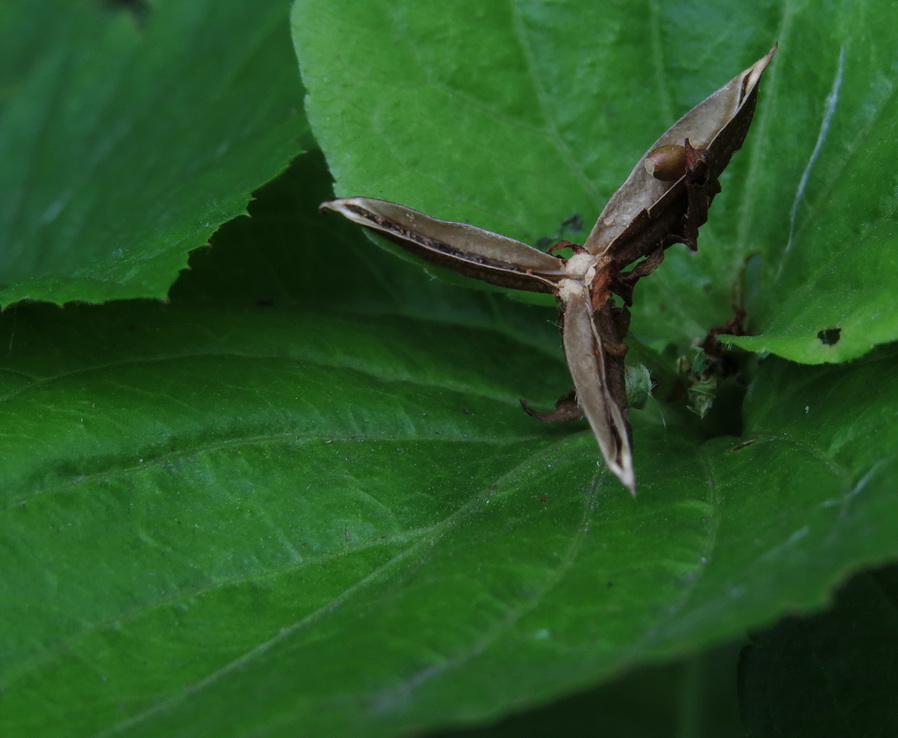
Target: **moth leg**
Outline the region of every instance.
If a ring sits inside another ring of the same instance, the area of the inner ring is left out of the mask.
[[[533,410],[524,398],[519,400],[522,407],[526,413],[544,422],[566,422],[579,419],[583,417],[583,412],[577,403],[575,390],[572,390],[559,398],[555,405],[555,410],[544,413]]]
[[[634,288],[639,279],[650,274],[658,268],[664,259],[664,248],[662,244],[628,271],[618,273],[611,278],[611,290],[616,294],[621,297],[626,305],[632,305]]]

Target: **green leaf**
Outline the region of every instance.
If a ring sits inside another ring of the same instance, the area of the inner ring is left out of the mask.
[[[0,11],[0,224],[0,305],[23,300],[102,302],[109,299],[137,297],[163,298],[187,260],[187,252],[205,244],[218,225],[244,212],[251,190],[281,171],[298,151],[298,141],[307,128],[301,109],[302,91],[290,52],[285,2],[240,3],[159,1],[133,4],[105,2],[35,0],[27,3],[4,3]]]
[[[771,358],[762,364],[747,401],[743,438],[702,439],[700,425],[682,425],[666,407],[634,416],[640,499],[634,502],[604,469],[586,426],[544,426],[519,410],[517,396],[549,403],[569,382],[548,310],[422,278],[416,268],[372,247],[359,235],[316,214],[326,174],[304,163],[259,196],[250,219],[231,224],[174,289],[171,305],[133,302],[91,307],[20,306],[0,316],[2,403],[0,602],[0,731],[5,736],[123,735],[128,736],[373,735],[483,721],[606,680],[635,665],[657,663],[722,642],[790,611],[821,606],[844,572],[897,553],[894,535],[898,388],[889,379],[896,349],[882,349],[850,366],[804,367]],[[882,387],[876,403],[868,402],[870,386]]]
[[[812,735],[824,738],[847,736],[890,736],[898,729],[898,711],[894,698],[897,689],[895,662],[898,649],[898,567],[892,566],[855,577],[838,592],[833,608],[823,613],[805,618],[789,618],[768,631],[758,634],[743,655],[740,671],[740,695],[745,723],[752,737]]]
[[[752,214],[742,227],[766,257],[762,276],[766,297],[757,302],[756,324],[764,330],[759,336],[732,338],[731,343],[756,351],[770,351],[797,361],[812,363],[843,361],[860,356],[878,344],[895,340],[898,324],[894,310],[890,278],[898,269],[898,222],[895,218],[898,178],[892,163],[898,159],[898,142],[892,130],[898,107],[893,78],[898,66],[898,55],[887,28],[863,21],[849,3],[839,3],[826,26],[819,31],[801,30],[796,20],[796,45],[815,45],[814,58],[785,55],[776,75],[784,82],[770,113],[768,130],[779,146],[769,146],[763,153],[762,168],[782,174],[791,185],[787,228],[774,227],[764,215],[783,195],[784,189],[758,187]],[[895,10],[885,4],[869,4],[866,11],[891,17]],[[793,112],[805,132],[790,124],[780,135],[781,120]]]
[[[898,269],[896,220],[898,139],[891,130],[898,113],[894,84],[898,59],[889,21],[895,12],[887,0],[833,3],[823,12],[814,5],[707,3],[652,4],[637,12],[631,4],[519,2],[488,6],[469,0],[439,8],[412,2],[344,2],[337,11],[328,0],[299,0],[295,5],[294,34],[309,93],[309,117],[334,174],[338,195],[378,197],[398,202],[440,218],[470,222],[531,243],[558,232],[559,225],[574,212],[590,223],[645,149],[669,124],[779,41],[779,51],[762,84],[754,129],[726,175],[694,258],[683,246],[668,250],[665,264],[637,291],[633,331],[686,346],[732,316],[731,300],[742,291],[754,338],[730,338],[731,343],[809,363],[845,361],[898,337],[890,278]],[[748,257],[759,255],[748,284],[741,285]]]
[[[357,232],[315,212],[331,181],[320,160],[310,155],[260,194],[247,217],[228,224],[171,290],[171,303],[121,302],[98,306],[17,305],[0,316],[0,526],[0,735],[6,736],[382,736],[482,723],[613,679],[623,672],[697,654],[787,614],[820,608],[845,574],[895,555],[898,386],[891,380],[898,346],[882,346],[850,365],[800,366],[771,356],[760,363],[744,402],[719,403],[705,422],[655,400],[632,414],[641,497],[634,502],[604,469],[586,425],[544,426],[520,412],[519,395],[546,407],[569,386],[553,311],[438,280],[372,246]],[[499,74],[520,61],[503,41],[509,29],[488,6],[304,5],[297,11],[299,46],[319,130],[342,188],[357,165],[415,205],[444,217],[465,217],[518,237],[549,235],[574,211],[598,206],[633,163],[616,149],[642,151],[657,131],[634,143],[652,106],[662,127],[719,83],[720,56],[732,54],[737,72],[776,36],[807,35],[824,47],[833,14],[771,5],[571,6],[511,5],[512,37],[524,40],[531,97]],[[784,191],[764,160],[770,119],[752,133],[714,209],[697,258],[675,250],[638,295],[643,334],[684,343],[730,316],[729,288],[753,246],[727,246],[739,223],[787,232],[790,205],[807,157]],[[365,77],[386,79],[379,95],[356,97],[350,85]],[[633,75],[649,70],[656,96],[634,95]],[[746,218],[762,194],[770,198],[771,220]],[[486,122],[465,129],[454,108],[471,108]],[[552,153],[563,171],[586,175],[557,178],[539,151]],[[686,725],[695,700],[686,695],[678,720]],[[429,84],[423,88],[401,82],[422,70]],[[430,155],[431,130],[450,141]],[[399,53],[417,37],[415,64]],[[597,104],[598,79],[615,93]],[[392,133],[407,113],[416,130]],[[774,305],[774,296],[761,292],[755,304]]]

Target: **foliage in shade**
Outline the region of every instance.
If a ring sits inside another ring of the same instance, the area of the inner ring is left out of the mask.
[[[139,299],[92,305],[15,304],[0,315],[0,730],[4,738],[93,736],[223,738],[410,734],[490,722],[606,682],[611,695],[669,695],[670,681],[685,683],[680,705],[664,709],[683,725],[702,710],[697,666],[713,649],[792,614],[819,610],[849,573],[896,557],[898,346],[887,344],[895,311],[876,312],[887,286],[890,178],[866,153],[888,150],[894,46],[883,41],[890,9],[885,2],[808,7],[687,2],[674,6],[519,1],[511,5],[301,1],[294,30],[323,152],[303,155],[203,249],[194,252],[166,302]],[[703,420],[660,393],[632,415],[641,497],[631,501],[602,467],[587,425],[544,426],[520,411],[519,396],[546,408],[568,384],[553,307],[434,278],[316,211],[336,175],[339,191],[388,196],[440,216],[466,219],[532,243],[575,213],[594,214],[662,127],[775,41],[781,44],[745,149],[736,155],[695,258],[675,247],[638,295],[633,350],[659,377],[691,343],[731,316],[730,289],[748,254],[762,253],[746,270],[749,323],[772,339],[781,314],[814,347],[785,356],[857,360],[813,366],[758,356]],[[246,193],[289,159],[300,127],[295,70],[272,4],[172,4],[158,1],[141,17],[90,1],[71,4],[83,14],[64,28],[48,22],[46,34],[73,34],[30,63],[60,64],[53,48],[69,48],[75,75],[88,28],[124,45],[162,33],[161,17],[190,16],[208,27],[242,12],[214,41],[245,57],[217,71],[164,58],[190,79],[158,83],[157,110],[164,113],[175,90],[239,81],[249,116],[280,111],[263,131],[246,122],[242,167],[218,167],[222,189],[212,191],[209,170],[169,168],[157,196],[186,219],[123,210],[139,266],[127,295],[163,295],[189,249],[245,204]],[[744,669],[742,701],[749,727],[800,702],[803,685],[771,661],[769,648]],[[78,229],[114,250],[112,210],[136,185],[111,171],[84,187]],[[786,302],[792,279],[822,280],[835,256],[853,216],[870,261],[843,259],[847,289],[823,303]],[[850,590],[866,632],[894,636],[891,576],[879,572]],[[230,122],[223,109],[196,113],[186,92],[172,101],[193,155]],[[839,101],[792,223],[791,206],[813,150],[844,46]],[[109,281],[82,281],[73,262],[62,291],[44,291],[48,302],[107,300]],[[808,625],[814,654],[846,654],[823,618]],[[869,162],[867,191],[883,194],[863,203],[857,179],[817,177],[854,169],[857,159]],[[0,74],[24,68],[14,44],[0,44]],[[895,671],[871,656],[886,695],[896,693]],[[2,137],[25,103],[3,97]],[[22,232],[50,228],[37,210],[25,210]],[[783,684],[781,701],[758,706],[762,685]],[[803,673],[800,654],[783,648],[790,674]],[[846,688],[826,708],[857,705]],[[122,73],[137,74],[145,57],[129,56]],[[71,234],[49,230],[47,254]],[[30,3],[36,34],[47,4]],[[868,321],[863,336],[837,313]],[[127,98],[142,111],[148,104],[135,86]],[[39,281],[10,283],[5,300]],[[0,181],[23,174],[13,159]],[[175,136],[161,153],[184,152]],[[755,634],[759,649],[780,636]]]
[[[891,736],[898,730],[898,707],[894,699],[898,669],[898,567],[891,566],[857,576],[839,591],[831,611],[804,618],[789,618],[771,629],[757,635],[743,653],[740,668],[740,695],[744,720],[750,736],[761,738],[803,735],[828,736]]]
[[[684,735],[712,738],[742,735],[742,728],[733,676],[739,653],[738,645],[729,644],[692,657],[663,665],[636,669],[620,678],[543,706],[509,716],[497,723],[477,727],[436,732],[434,738],[540,738],[561,733],[573,736],[603,735],[648,738],[669,735]]]
[[[4,3],[0,10],[0,204],[0,306],[31,298],[61,304],[72,301],[97,303],[112,299],[142,297],[164,298],[192,250],[204,244],[219,225],[244,212],[251,191],[281,171],[296,153],[307,128],[301,106],[303,92],[290,53],[286,3],[280,0],[257,3],[159,0],[137,13],[112,3],[39,0],[26,3]]]

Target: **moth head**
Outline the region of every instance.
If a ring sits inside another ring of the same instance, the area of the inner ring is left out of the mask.
[[[687,165],[687,159],[685,147],[677,144],[661,145],[647,154],[644,163],[645,170],[656,179],[664,182],[677,180],[685,174]]]

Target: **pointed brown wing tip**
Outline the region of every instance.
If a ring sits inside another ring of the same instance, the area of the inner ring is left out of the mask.
[[[628,490],[634,499],[637,497],[636,488],[636,479],[632,463],[623,465],[618,462],[614,462],[607,459],[608,468],[618,479],[623,486]]]
[[[769,51],[747,70],[751,72],[750,76],[752,79],[752,85],[756,84],[758,80],[771,61],[778,48],[778,42],[776,42]]]
[[[336,198],[332,200],[323,202],[319,206],[319,212],[331,211],[334,212],[341,212],[344,207],[348,204],[351,204],[361,199],[368,199],[366,198],[350,197],[352,198]]]
[[[632,470],[621,470],[621,473],[617,474],[620,481],[623,485],[630,493],[633,499],[635,500],[637,496],[636,487],[636,480]]]
[[[609,465],[609,470],[617,477],[620,482],[629,492],[634,500],[637,498],[636,486],[636,479],[632,469],[626,469],[612,465]]]
[[[758,59],[753,66],[755,66],[763,64],[763,68],[767,66],[777,51],[779,42],[777,40],[773,45],[768,52]]]
[[[340,213],[345,203],[349,202],[353,198],[339,198],[324,202],[319,205],[319,212],[323,213],[328,211]]]

